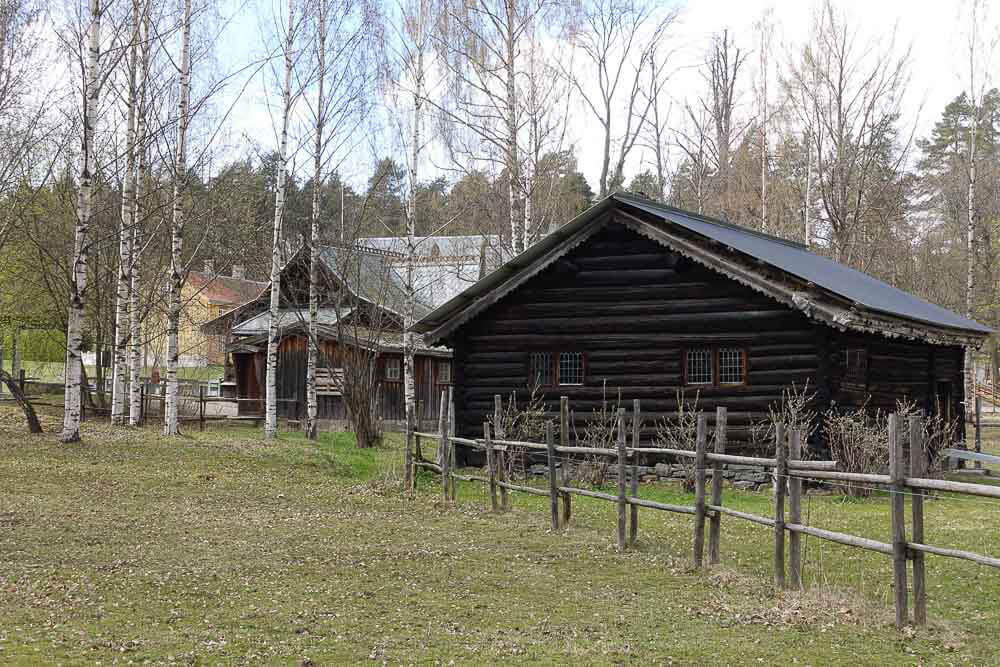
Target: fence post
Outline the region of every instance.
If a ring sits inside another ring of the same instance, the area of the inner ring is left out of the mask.
[[[548,474],[551,520],[551,525],[553,532],[559,529],[559,496],[556,465],[557,459],[556,455],[553,425],[551,421],[546,421],[545,426],[545,434],[548,463]]]
[[[140,407],[139,422],[141,425],[145,425],[145,382],[143,381],[140,386]]]
[[[21,368],[18,373],[18,380],[19,388],[22,394],[25,393],[26,378],[25,369]]]
[[[449,462],[449,481],[450,497],[453,502],[456,496],[456,480],[452,474],[456,466],[455,455],[455,448],[454,444],[449,438],[456,436],[455,410],[453,398],[453,385],[448,385],[448,391],[449,417],[448,424],[449,444],[448,442]]]
[[[618,481],[618,516],[617,545],[619,553],[624,552],[626,544],[626,450],[625,427],[625,411],[624,407],[619,407],[617,412],[618,422],[617,445],[618,465],[617,469]]]
[[[411,494],[414,490],[413,451],[413,446],[415,435],[413,404],[408,402],[406,405],[406,438],[404,454],[404,488]]]
[[[416,412],[414,422],[414,428],[416,432],[420,432],[424,431],[423,422],[423,414],[425,410],[424,403],[419,400],[416,404]],[[415,434],[414,441],[414,460],[418,461],[422,460],[421,436]],[[415,487],[416,468],[414,468],[414,485]]]
[[[443,500],[447,502],[449,499],[449,483],[450,469],[449,464],[450,460],[448,431],[449,427],[448,412],[447,392],[442,389],[441,396],[439,419],[439,453],[438,460],[440,468]]]
[[[500,394],[494,394],[494,415],[493,434],[496,439],[505,440],[507,435],[505,429],[502,424],[503,406],[503,400]],[[498,457],[497,456],[498,471],[500,478],[503,482],[509,482],[507,471],[508,465],[508,458],[506,449],[497,451]],[[506,510],[510,508],[509,491],[505,486],[501,486],[501,505],[502,509]]]
[[[569,400],[567,396],[560,396],[560,442],[561,446],[566,447],[570,445],[569,434]],[[562,494],[563,500],[563,505],[562,526],[568,526],[572,514],[571,503],[571,494],[567,492]],[[563,486],[570,486],[570,471],[569,458],[568,454],[562,465],[562,478]]]
[[[975,401],[975,453],[981,453],[981,424],[982,402],[982,397],[976,394]],[[976,460],[974,466],[975,469],[982,469],[982,461]],[[911,450],[911,462],[912,460],[912,448]]]
[[[907,583],[907,552],[905,532],[905,490],[902,446],[897,437],[897,414],[893,413],[888,416],[889,460],[891,487],[890,491],[891,497],[890,508],[892,531],[894,587],[897,629],[905,626],[908,620]]]
[[[778,423],[775,428],[775,457],[776,461],[775,474],[775,517],[774,534],[774,583],[777,590],[785,587],[785,561],[784,557],[785,527],[785,516],[784,509],[787,474],[787,447],[784,424]]]
[[[926,625],[926,602],[925,557],[924,552],[915,551],[912,553],[913,569],[914,622],[918,625]],[[924,477],[926,472],[926,453],[920,416],[912,415],[909,420],[910,475],[917,478]],[[924,543],[924,532],[923,491],[919,489],[911,489],[912,525],[912,540],[916,543]]]
[[[204,385],[199,385],[199,430],[204,432],[205,424],[205,410],[206,406],[205,402]]]
[[[492,511],[496,512],[498,508],[496,474],[496,466],[490,430],[490,425],[488,420],[483,422],[483,429],[487,463],[489,480],[489,489]]]
[[[789,566],[790,586],[796,590],[802,588],[801,573],[801,534],[797,532],[789,532]],[[800,478],[786,477],[789,494],[789,515],[790,523],[801,524],[801,504],[802,482]],[[796,461],[801,458],[801,431],[797,429],[792,429],[789,435],[789,460]]]
[[[503,412],[502,403],[502,398],[500,394],[495,394],[494,397],[494,426],[493,424],[494,435],[497,439],[504,440],[507,435],[502,425],[502,416]]]
[[[705,519],[706,514],[705,499],[706,469],[706,416],[700,412],[697,419],[695,471],[695,515],[693,545],[693,564],[696,569],[702,567],[704,558]]]
[[[640,428],[641,426],[640,415],[640,399],[633,399],[633,406],[632,429],[632,448],[635,449],[639,447]],[[630,519],[629,544],[634,546],[637,541],[638,529],[638,516],[639,510],[638,505],[631,504],[630,509]],[[638,497],[638,455],[633,451],[630,481],[630,493],[633,498]]]
[[[715,510],[709,521],[709,563],[713,565],[720,563],[721,513]],[[714,445],[714,452],[718,454],[725,454],[727,431],[727,407],[717,407],[716,414]],[[715,461],[712,466],[713,470],[711,504],[715,506],[722,506],[723,476],[723,466],[721,462]]]

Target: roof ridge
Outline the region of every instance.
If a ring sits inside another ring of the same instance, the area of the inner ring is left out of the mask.
[[[719,218],[691,212],[639,195],[627,192],[616,192],[610,196],[627,204],[632,203],[628,200],[637,200],[645,205],[661,209],[674,215],[678,215],[710,224],[716,225],[763,239],[783,244],[791,247],[810,252],[805,244],[789,239],[772,235]]]

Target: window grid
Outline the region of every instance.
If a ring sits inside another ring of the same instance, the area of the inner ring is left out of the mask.
[[[397,381],[401,379],[401,368],[400,359],[396,358],[390,358],[385,360],[385,376],[386,380]]]
[[[713,380],[712,355],[713,357],[711,348],[694,348],[687,350],[686,356],[686,380],[687,384],[712,384]]]
[[[451,384],[451,362],[445,361],[441,361],[438,365],[438,384]]]
[[[719,384],[742,384],[744,381],[744,351],[739,348],[719,348]]]
[[[849,384],[865,385],[867,378],[867,352],[866,348],[849,348],[845,350],[845,379]]]
[[[552,376],[551,352],[533,352],[530,356],[530,377],[534,385],[539,386],[544,386],[554,384]]]
[[[582,352],[562,352],[559,356],[559,385],[582,385],[584,377],[583,356]]]

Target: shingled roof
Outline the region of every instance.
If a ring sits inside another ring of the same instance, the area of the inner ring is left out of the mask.
[[[926,301],[861,272],[809,251],[803,245],[632,195],[618,193],[609,196],[415,323],[414,330],[425,333],[429,343],[437,342],[578,245],[612,221],[625,226],[739,282],[779,300],[817,320],[841,329],[918,339],[941,344],[979,345],[992,330],[984,325]]]

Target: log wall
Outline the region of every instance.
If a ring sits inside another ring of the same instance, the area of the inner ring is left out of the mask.
[[[956,412],[961,407],[961,350],[837,332],[722,275],[705,268],[614,222],[462,327],[447,341],[454,351],[458,433],[465,437],[480,437],[483,422],[492,412],[495,393],[508,398],[515,390],[521,403],[528,397],[530,352],[580,351],[586,355],[584,385],[542,387],[545,410],[556,416],[562,394],[569,397],[577,432],[606,399],[627,405],[640,398],[644,417],[641,439],[647,443],[654,437],[656,423],[677,413],[676,391],[683,389],[687,403],[698,397],[698,407],[713,419],[716,407],[723,406],[729,410],[729,448],[734,451],[747,450],[750,440],[749,424],[767,418],[769,407],[781,401],[783,389],[807,383],[817,394],[817,410],[824,411],[833,401],[846,407],[857,403],[852,394],[841,390],[844,346],[862,343],[870,348],[871,407],[894,408],[896,399],[905,395],[928,404],[928,393],[936,386],[929,377],[952,382],[952,402]],[[739,386],[684,386],[682,365],[686,346],[735,345],[747,350],[747,384]]]
[[[557,413],[560,394],[569,397],[578,431],[605,399],[616,401],[620,390],[623,405],[640,398],[645,418],[641,438],[648,442],[655,433],[655,423],[676,412],[676,391],[683,388],[688,403],[698,396],[698,407],[713,415],[718,405],[729,408],[730,441],[735,449],[748,440],[748,422],[766,417],[770,404],[780,400],[783,387],[809,382],[815,386],[818,361],[815,326],[805,316],[682,257],[621,226],[613,224],[467,324],[451,342],[458,373],[456,404],[461,435],[476,436],[493,406],[493,394],[527,393],[530,351],[580,351],[585,353],[585,385],[544,387],[545,409]],[[683,357],[685,346],[734,345],[747,349],[747,384],[742,386],[683,386]]]

